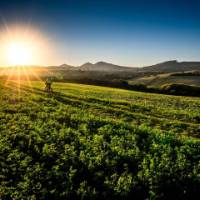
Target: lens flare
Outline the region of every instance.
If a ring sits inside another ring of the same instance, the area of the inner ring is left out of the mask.
[[[55,55],[57,55],[57,50],[55,47],[56,45],[45,35],[39,31],[36,27],[21,25],[19,24],[9,25],[5,23],[5,27],[0,27],[0,74],[3,78],[4,82],[4,88],[7,89],[10,85],[14,85],[17,89],[18,94],[20,97],[23,86],[24,81],[29,84],[30,88],[32,88],[32,81],[42,81],[43,74],[48,74],[48,67],[39,67],[42,66],[47,65],[57,58]]]
[[[28,65],[32,64],[33,60],[32,59],[33,52],[31,46],[28,45],[28,44],[21,42],[15,41],[8,44],[6,51],[6,57],[8,61],[11,65]]]
[[[23,66],[27,65],[31,66],[36,65],[48,65],[55,60],[57,60],[57,49],[55,43],[45,34],[35,27],[32,26],[16,24],[12,25],[5,24],[5,26],[0,28],[0,66],[19,66],[23,65]]]

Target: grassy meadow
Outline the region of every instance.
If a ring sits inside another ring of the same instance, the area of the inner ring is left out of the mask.
[[[159,87],[165,84],[183,84],[195,86],[199,87],[200,85],[200,77],[198,76],[191,76],[193,75],[185,76],[187,75],[172,76],[173,73],[164,73],[166,74],[162,74],[146,76],[137,77],[133,79],[129,80],[129,84],[143,84],[154,87]]]
[[[53,94],[44,93],[44,83],[37,81],[21,81],[21,83],[13,81],[0,81],[0,199],[125,199],[174,199],[195,199],[200,187],[200,99],[196,97],[183,97],[145,93],[105,87],[64,83],[53,83]]]

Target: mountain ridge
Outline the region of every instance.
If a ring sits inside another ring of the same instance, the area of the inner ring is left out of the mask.
[[[187,71],[196,70],[200,70],[200,62],[196,61],[187,61],[179,62],[176,60],[170,60],[172,61],[168,61],[160,63],[154,65],[148,66],[142,68],[142,71],[147,72],[170,72]]]
[[[176,72],[183,71],[200,70],[200,61],[186,61],[180,62],[176,60],[169,60],[171,61],[167,61],[148,66],[140,67],[133,67],[123,66],[115,64],[102,61],[97,62],[95,63],[87,62],[79,66],[74,66],[66,64],[63,64],[58,67],[60,67],[64,69],[71,70],[90,71],[105,71],[103,72],[110,71],[118,71],[118,72],[122,71],[126,71],[145,72],[162,72],[160,73],[167,72]]]
[[[94,63],[95,64],[89,62],[85,63],[77,68],[81,70],[84,71],[120,71],[133,70],[137,68],[133,67],[128,67],[117,65],[115,64],[102,61],[101,61]]]

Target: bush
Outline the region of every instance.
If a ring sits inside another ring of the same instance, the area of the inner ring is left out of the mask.
[[[141,83],[139,84],[137,84],[131,85],[131,88],[135,90],[142,91],[147,91],[148,89],[146,85]]]
[[[200,87],[193,86],[182,84],[166,84],[162,86],[161,87],[161,91],[168,94],[180,95],[193,96],[200,96]]]

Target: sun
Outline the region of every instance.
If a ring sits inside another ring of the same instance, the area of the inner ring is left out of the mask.
[[[46,66],[51,65],[51,63],[60,60],[60,55],[58,47],[57,49],[57,44],[52,39],[50,35],[46,34],[32,24],[23,24],[17,23],[19,24],[4,24],[0,29],[0,67],[3,66],[9,67],[22,66],[22,67],[29,66],[45,65]]]
[[[10,64],[11,65],[15,66],[22,65],[30,65],[32,61],[32,51],[31,46],[30,46],[24,42],[20,41],[13,41],[8,44],[6,48],[6,55],[7,59]]]

